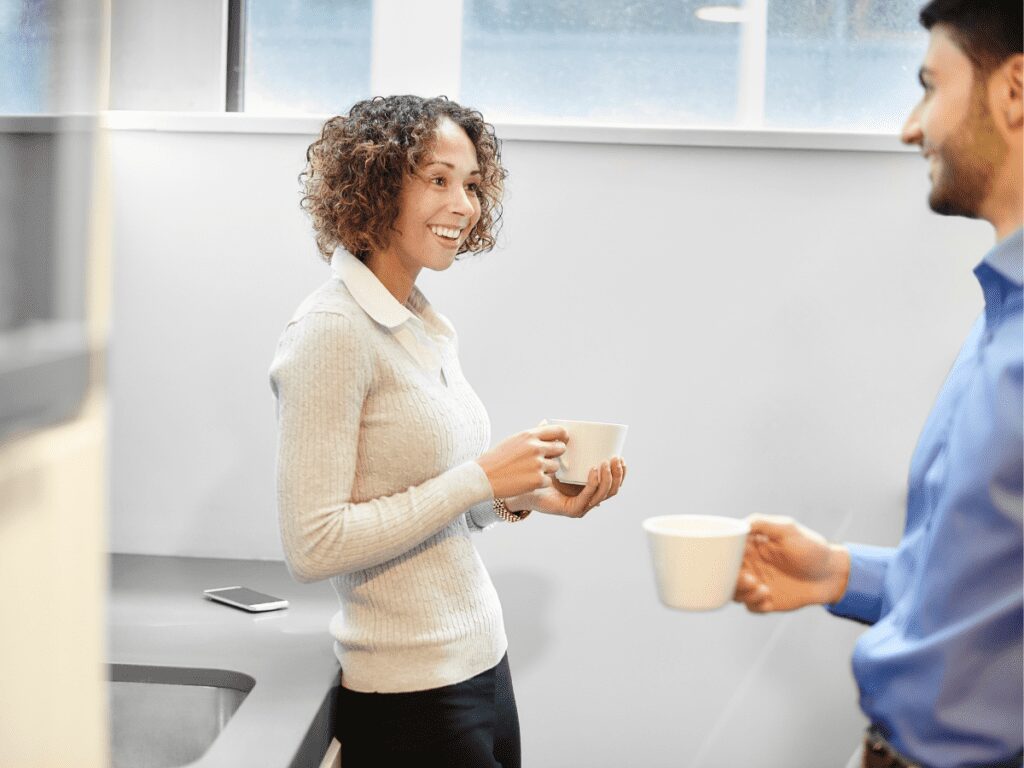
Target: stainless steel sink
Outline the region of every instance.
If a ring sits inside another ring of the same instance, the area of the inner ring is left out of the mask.
[[[226,670],[111,664],[109,668],[111,715],[111,755],[113,768],[174,768],[195,762],[206,752],[234,714],[255,684],[253,677]]]

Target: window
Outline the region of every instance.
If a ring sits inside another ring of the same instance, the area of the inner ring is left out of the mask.
[[[134,0],[113,5],[111,105],[116,109],[239,110],[256,114],[338,114],[357,100],[381,93],[443,94],[480,109],[491,122],[570,123],[896,133],[918,92],[915,74],[928,38],[917,22],[919,0],[415,0],[180,0],[168,6],[163,0]],[[0,0],[4,13],[0,34],[44,12],[47,0]],[[0,56],[24,56],[31,36],[23,36],[21,54],[3,47]]]
[[[728,6],[694,0],[465,0],[461,98],[495,120],[565,120],[638,124],[896,131],[917,95],[916,72],[927,36],[917,23],[918,0],[752,0]]]
[[[246,5],[244,111],[264,113],[284,113],[307,112],[334,114],[347,109],[354,101],[370,96],[371,0],[249,0]]]
[[[543,0],[466,0],[463,42],[462,99],[482,110],[492,120],[562,120],[624,123],[693,125],[730,123],[737,83],[735,64],[740,46],[739,25],[703,23],[679,0],[655,0],[648,2],[615,2],[611,0],[572,0],[554,3]]]
[[[572,122],[670,126],[707,126],[896,132],[918,93],[915,74],[928,37],[917,22],[918,0],[724,0],[602,0],[432,0],[427,17],[419,4],[401,5],[397,0],[293,1],[247,0],[245,110],[251,112],[337,112],[374,91],[443,93],[482,110],[489,120],[508,122]]]
[[[50,100],[50,38],[53,29],[54,13],[50,0],[0,0],[0,73],[0,114],[36,114],[54,111]]]

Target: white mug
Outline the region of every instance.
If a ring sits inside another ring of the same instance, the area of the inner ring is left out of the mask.
[[[727,517],[679,514],[648,518],[642,523],[647,536],[652,557],[659,597],[662,603],[671,608],[695,611],[711,610],[722,607],[732,599],[742,563],[746,540],[750,527],[748,521]]]
[[[559,458],[560,467],[555,476],[560,481],[567,484],[586,485],[590,469],[616,456],[621,456],[628,425],[595,422],[551,419],[547,423],[563,426],[566,430],[569,438],[566,444],[566,450]]]

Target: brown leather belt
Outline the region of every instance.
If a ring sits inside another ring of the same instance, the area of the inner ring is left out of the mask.
[[[862,768],[924,768],[924,767],[897,752],[875,727],[870,727],[865,736],[862,764]],[[1022,765],[1021,755],[1008,761],[994,765],[990,768],[1016,768]]]
[[[862,768],[922,768],[919,764],[913,762],[899,754],[875,728],[869,728],[865,736],[863,755]]]

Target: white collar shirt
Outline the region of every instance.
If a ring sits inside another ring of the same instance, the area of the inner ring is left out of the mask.
[[[443,348],[453,341],[454,332],[445,320],[434,311],[419,289],[414,286],[406,305],[401,304],[361,260],[339,247],[333,254],[331,265],[334,276],[341,281],[358,304],[375,322],[387,329],[424,371],[434,379],[446,383]]]

